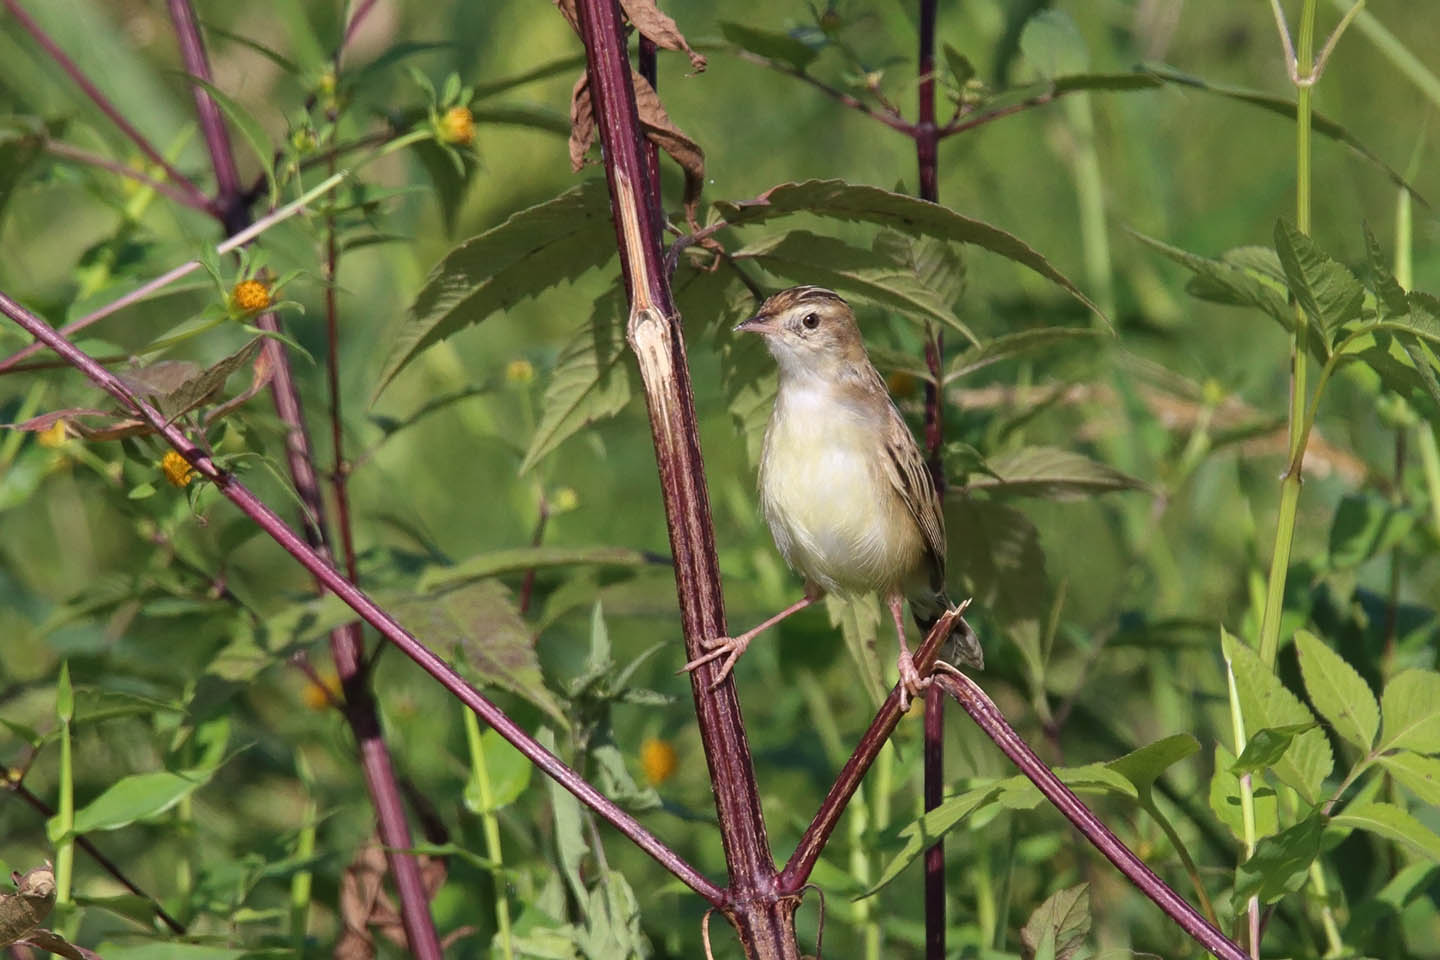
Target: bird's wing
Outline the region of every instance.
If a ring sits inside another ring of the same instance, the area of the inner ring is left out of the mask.
[[[884,443],[885,474],[901,496],[909,513],[921,531],[926,545],[933,588],[939,593],[944,591],[946,559],[946,536],[940,499],[930,472],[914,439],[898,410],[889,402],[889,420]]]

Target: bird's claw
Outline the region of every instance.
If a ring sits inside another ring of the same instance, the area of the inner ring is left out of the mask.
[[[724,657],[724,662],[719,666],[716,676],[709,686],[712,690],[719,686],[728,676],[741,655],[748,645],[748,638],[718,637],[704,639],[703,643],[707,648],[707,652],[688,662],[680,669],[679,673],[692,672],[701,666]]]
[[[912,698],[917,698],[935,682],[935,671],[942,670],[963,677],[962,672],[953,665],[942,660],[935,660],[928,675],[922,676],[915,665],[913,657],[908,650],[903,650],[897,658],[897,666],[900,678],[900,710],[902,714],[908,711]]]

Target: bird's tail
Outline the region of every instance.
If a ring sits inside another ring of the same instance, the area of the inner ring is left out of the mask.
[[[966,620],[961,616],[952,629],[950,635],[942,641],[939,658],[957,667],[967,666],[977,670],[984,670],[983,652],[977,636]],[[953,606],[946,596],[939,594],[932,605],[921,605],[911,601],[911,613],[922,637],[927,636],[942,614]]]

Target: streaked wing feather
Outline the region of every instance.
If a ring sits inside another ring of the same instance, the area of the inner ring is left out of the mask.
[[[890,403],[890,421],[885,442],[886,454],[886,474],[901,496],[910,514],[921,531],[927,548],[932,587],[939,593],[944,590],[946,558],[946,537],[940,500],[931,475],[920,451],[898,410]]]

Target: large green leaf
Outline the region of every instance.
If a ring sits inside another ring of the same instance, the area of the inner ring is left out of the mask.
[[[615,415],[626,406],[635,391],[639,374],[630,361],[626,338],[625,296],[617,287],[602,295],[595,303],[591,320],[562,350],[544,394],[540,419],[520,469],[526,473],[566,439],[597,420]]]
[[[1143,481],[1075,452],[1057,448],[1036,446],[997,454],[987,459],[988,474],[977,473],[970,478],[967,485],[971,489],[981,489],[1002,495],[1027,496],[1058,500],[1072,500],[1106,492],[1148,488]]]
[[[956,316],[942,297],[924,285],[913,270],[898,264],[889,256],[804,230],[796,230],[751,243],[732,255],[737,260],[752,260],[771,272],[797,283],[814,283],[896,311],[907,316],[938,321],[958,331],[974,344],[980,341]]]
[[[908,234],[977,245],[1025,266],[1057,284],[1103,319],[1102,311],[1044,257],[1015,236],[988,223],[964,216],[943,206],[871,186],[851,184],[841,180],[812,180],[775,186],[754,200],[737,203],[719,200],[714,206],[731,226],[765,222],[776,217],[802,213],[847,221],[869,222]]]
[[[1410,846],[1434,861],[1440,862],[1440,837],[1414,816],[1398,806],[1382,802],[1361,802],[1348,807],[1341,813],[1331,818],[1331,824],[1342,829],[1361,829]]]
[[[1091,927],[1089,883],[1082,884],[1055,892],[1035,909],[1020,932],[1020,938],[1027,955],[1037,960],[1044,960],[1046,949],[1051,960],[1067,960],[1082,949]]]
[[[1270,904],[1297,890],[1305,883],[1310,865],[1318,854],[1324,830],[1323,819],[1317,810],[1305,819],[1274,836],[1265,837],[1259,841],[1253,855],[1237,868],[1232,906],[1236,914],[1243,913],[1250,898],[1258,897],[1261,903]]]
[[[1190,734],[1176,734],[1148,744],[1110,762],[1108,766],[1131,782],[1142,797],[1151,789],[1154,783],[1170,766],[1192,755],[1200,749],[1199,741]]]
[[[421,350],[526,298],[536,296],[562,280],[572,280],[588,270],[605,264],[616,252],[609,212],[607,189],[603,180],[590,180],[550,200],[517,213],[498,226],[460,244],[437,265],[427,279],[391,347],[375,390],[378,395]]]
[[[1424,802],[1440,809],[1440,758],[1426,756],[1408,751],[1398,751],[1381,757],[1380,762],[1391,775]]]
[[[1393,677],[1382,691],[1381,702],[1383,730],[1377,753],[1397,749],[1408,749],[1424,754],[1440,753],[1440,673],[1420,670],[1407,670]]]
[[[1306,630],[1299,630],[1294,637],[1305,687],[1313,704],[1340,736],[1365,752],[1369,751],[1379,728],[1380,715],[1375,696],[1359,673],[1322,641]]]
[[[1364,290],[1359,280],[1343,265],[1320,250],[1313,240],[1282,219],[1277,219],[1274,230],[1275,247],[1291,291],[1310,318],[1323,332],[1332,333],[1348,322],[1359,318],[1364,297]]]
[[[1299,724],[1313,724],[1316,720],[1307,707],[1283,685],[1252,649],[1226,635],[1223,639],[1225,656],[1230,660],[1247,731],[1268,728],[1281,729]],[[1331,748],[1322,729],[1311,729],[1294,737],[1285,753],[1271,768],[1277,777],[1297,790],[1306,801],[1312,804],[1319,802],[1321,786],[1333,767]]]

